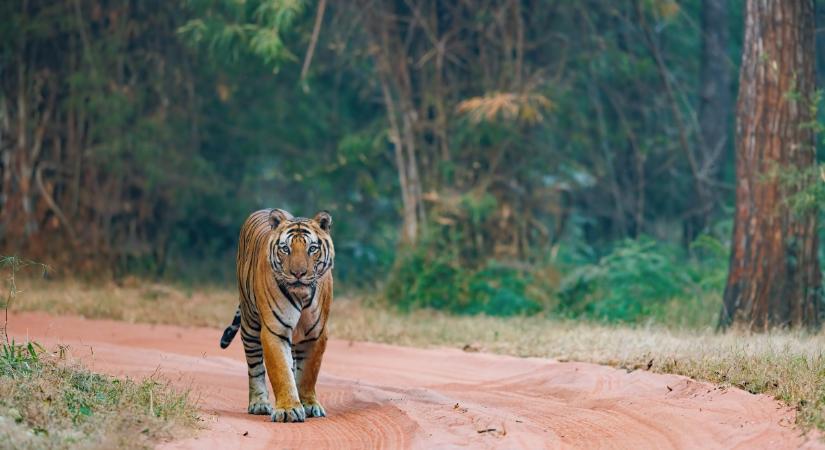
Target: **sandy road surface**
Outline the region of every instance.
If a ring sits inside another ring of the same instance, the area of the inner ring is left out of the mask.
[[[246,415],[247,388],[246,369],[239,341],[226,350],[218,349],[220,330],[131,324],[38,314],[17,314],[10,319],[10,333],[19,340],[28,336],[47,345],[66,344],[94,370],[119,375],[142,377],[158,371],[178,385],[189,387],[199,396],[207,429],[198,432],[195,437],[162,445],[167,448],[279,448],[629,448],[778,448],[819,447],[819,442],[804,437],[793,427],[794,413],[766,396],[752,395],[736,389],[722,389],[682,377],[637,371],[632,373],[597,365],[471,353],[448,349],[428,350],[332,340],[326,354],[319,383],[319,397],[329,416],[299,424],[274,424],[264,417]]]

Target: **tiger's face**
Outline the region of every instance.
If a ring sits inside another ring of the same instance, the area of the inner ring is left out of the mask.
[[[311,295],[319,278],[332,269],[334,261],[334,248],[330,234],[332,219],[328,212],[322,210],[311,219],[293,217],[290,213],[275,208],[270,214],[270,225],[272,229],[272,235],[269,246],[270,262],[277,283],[299,298],[305,298]]]

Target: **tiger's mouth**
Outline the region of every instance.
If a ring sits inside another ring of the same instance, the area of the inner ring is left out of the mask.
[[[292,289],[302,289],[309,288],[313,287],[316,283],[317,279],[315,277],[299,279],[293,277],[277,276],[276,274],[275,282],[279,285],[285,288]]]
[[[313,278],[309,279],[297,279],[290,281],[286,282],[287,287],[294,288],[304,288],[311,287],[315,284],[316,280]]]

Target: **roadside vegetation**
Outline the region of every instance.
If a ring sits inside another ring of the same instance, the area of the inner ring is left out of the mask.
[[[382,296],[387,304],[404,311],[428,308],[464,315],[482,314],[494,316],[529,315],[543,313],[557,317],[615,323],[639,323],[654,322],[670,326],[697,328],[714,325],[721,307],[721,293],[724,287],[728,259],[727,244],[708,233],[696,239],[687,250],[643,236],[638,239],[615,242],[601,253],[583,243],[559,246],[550,259],[532,264],[516,264],[493,260],[477,265],[461,259],[462,247],[456,243],[433,239],[399,255]],[[727,234],[723,226],[718,235]]]
[[[156,442],[178,436],[194,426],[197,420],[196,405],[187,392],[179,392],[155,375],[138,381],[97,374],[88,370],[82,364],[67,357],[69,348],[59,346],[51,353],[36,342],[17,342],[7,335],[8,311],[27,299],[19,286],[20,273],[30,273],[32,268],[41,269],[44,276],[48,267],[19,257],[0,257],[0,265],[4,280],[4,295],[0,299],[0,307],[3,313],[0,340],[0,448],[27,449],[60,449],[64,448],[117,449],[149,448]]]
[[[150,448],[156,442],[178,436],[195,425],[197,418],[194,404],[187,394],[178,392],[159,379],[149,378],[139,381],[111,377],[91,372],[79,364],[67,361],[61,351],[56,354],[49,353],[35,343],[21,344],[10,342],[0,348],[0,448],[29,449],[57,449],[68,448],[123,449]]]
[[[402,313],[381,297],[337,298],[332,314],[331,331],[333,338],[425,347],[443,346],[526,357],[530,356],[552,358],[562,361],[583,361],[609,365],[628,370],[645,370],[676,374],[773,396],[798,411],[797,422],[803,429],[818,428],[825,431],[825,358],[821,350],[825,345],[825,333],[812,334],[799,331],[776,331],[764,334],[749,334],[735,331],[716,333],[715,328],[721,296],[708,291],[707,295],[681,298],[674,301],[657,300],[658,317],[632,323],[579,318],[575,320],[546,312],[528,316],[495,317],[483,314],[470,315],[450,314],[429,309],[417,309]],[[36,282],[26,293],[25,301],[17,304],[14,311],[44,311],[54,315],[77,314],[90,318],[195,326],[224,327],[231,318],[236,304],[236,292],[225,287],[189,289],[128,279],[119,284],[88,285],[76,282]]]

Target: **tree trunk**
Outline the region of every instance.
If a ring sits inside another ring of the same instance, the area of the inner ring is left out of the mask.
[[[807,124],[813,121],[811,103],[814,92],[814,0],[748,0],[740,81],[737,123],[736,171],[737,178],[735,222],[730,266],[720,323],[723,328],[732,324],[756,331],[763,331],[773,326],[818,327],[822,310],[822,292],[821,275],[817,256],[818,244],[815,212],[792,211],[787,202],[789,196],[808,186],[811,181],[806,175],[796,175],[793,183],[779,181],[778,173],[808,173],[815,160],[814,132]]]
[[[730,63],[726,51],[728,44],[728,0],[702,0],[702,57],[700,102],[699,109],[699,170],[697,183],[702,184],[703,199],[696,195],[690,204],[696,212],[686,220],[684,240],[686,245],[690,244],[707,226],[719,200],[719,186],[722,175],[721,170],[727,149],[732,102],[730,87]]]
[[[412,245],[416,243],[424,223],[424,212],[422,183],[418,167],[419,159],[417,154],[413,123],[415,112],[413,104],[406,55],[397,49],[402,46],[397,43],[396,30],[391,29],[395,20],[394,15],[389,12],[369,8],[372,15],[370,21],[376,27],[371,34],[371,43],[375,48],[375,57],[380,85],[390,127],[389,138],[394,147],[395,159],[398,172],[403,207],[401,240],[403,245]]]
[[[418,234],[417,210],[413,186],[409,179],[408,161],[405,157],[404,143],[396,112],[395,104],[387,82],[384,77],[380,77],[385,106],[390,125],[389,136],[390,140],[393,145],[402,198],[403,216],[401,239],[404,244],[410,245],[415,244]]]

